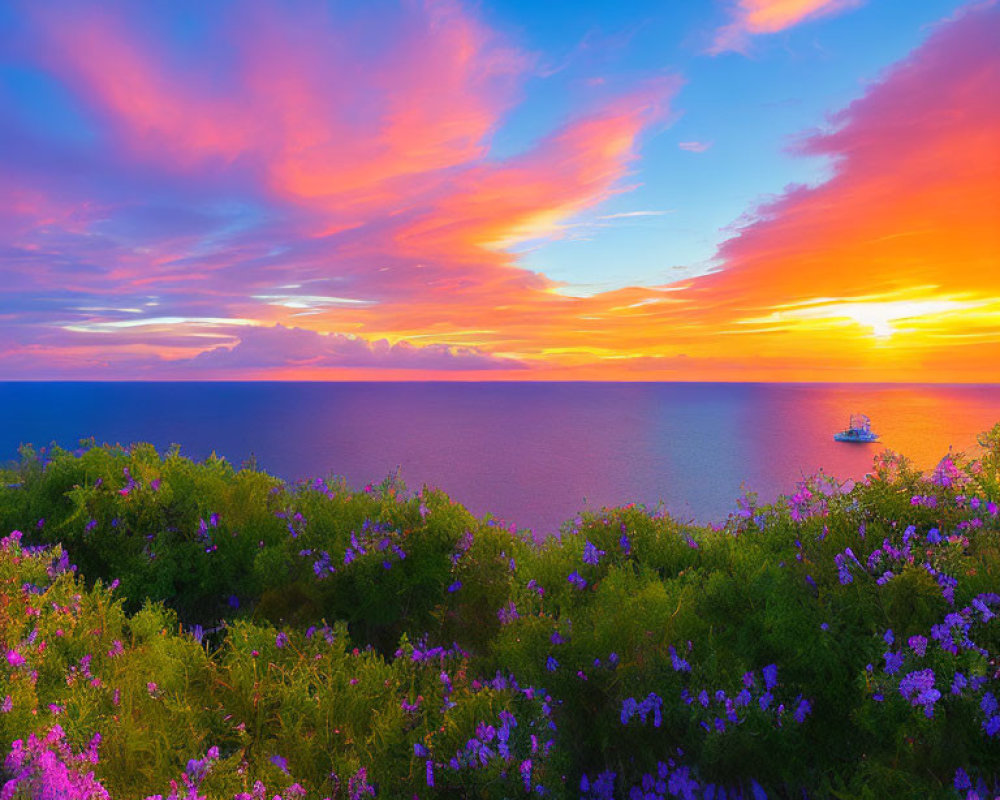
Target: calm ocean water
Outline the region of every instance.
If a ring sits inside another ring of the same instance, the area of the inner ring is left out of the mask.
[[[426,484],[443,489],[477,514],[491,513],[541,536],[582,510],[634,502],[662,505],[679,519],[721,523],[732,510],[744,484],[766,500],[793,490],[796,480],[821,468],[842,479],[862,477],[882,446],[905,453],[921,467],[931,466],[950,449],[970,449],[977,433],[1000,421],[1000,385],[968,386],[895,385],[530,383],[508,384],[393,383],[0,383],[0,461],[14,459],[19,443],[77,445],[79,439],[92,436],[102,443],[149,441],[161,449],[178,442],[185,454],[202,459],[214,450],[237,465],[253,454],[261,467],[287,480],[336,474],[355,487],[380,480],[397,468],[410,490]],[[883,441],[878,445],[836,444],[831,437],[854,410],[867,413]]]

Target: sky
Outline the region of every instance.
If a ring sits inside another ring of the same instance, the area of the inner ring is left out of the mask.
[[[1000,378],[1000,3],[896,0],[500,1],[136,0],[0,0],[0,380],[528,380],[989,382]]]

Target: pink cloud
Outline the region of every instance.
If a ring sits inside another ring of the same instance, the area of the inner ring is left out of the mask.
[[[431,0],[407,5],[394,17],[362,12],[344,20],[333,16],[328,4],[307,4],[293,17],[276,4],[243,4],[212,34],[211,47],[182,53],[166,48],[154,28],[126,6],[100,13],[31,7],[44,63],[77,92],[112,136],[116,169],[146,170],[151,180],[187,187],[196,195],[247,193],[272,216],[265,224],[205,242],[199,230],[155,237],[131,249],[109,236],[100,278],[82,279],[79,289],[166,294],[189,306],[193,298],[227,305],[234,315],[254,314],[251,296],[272,293],[276,285],[304,281],[337,284],[318,291],[378,301],[404,300],[410,306],[460,289],[487,302],[498,286],[518,302],[549,286],[547,280],[519,268],[499,243],[556,233],[559,221],[610,196],[636,156],[640,133],[661,114],[677,83],[671,78],[589,109],[517,157],[489,161],[489,138],[517,98],[519,83],[531,72],[532,59],[454,2]],[[120,223],[127,209],[109,204],[104,216]],[[288,318],[258,304],[255,312],[272,321]],[[341,314],[324,316],[335,331]]]
[[[338,368],[363,369],[441,371],[473,371],[523,368],[522,364],[513,359],[491,355],[475,347],[454,347],[441,344],[416,345],[404,340],[391,344],[385,339],[373,341],[341,334],[325,334],[300,328],[290,328],[279,324],[271,327],[256,327],[240,331],[238,343],[231,347],[221,346],[202,353],[190,360],[178,365],[186,376],[203,372],[215,376],[269,369],[286,369],[308,371]]]
[[[697,153],[702,153],[710,149],[713,143],[712,142],[692,141],[683,141],[678,144],[679,149],[690,152]]]
[[[730,51],[744,52],[752,36],[775,33],[808,21],[859,6],[865,0],[735,0],[730,10],[731,21],[717,31],[709,52],[715,54]]]

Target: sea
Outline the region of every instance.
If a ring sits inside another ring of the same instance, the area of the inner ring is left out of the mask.
[[[686,383],[503,383],[79,382],[0,382],[0,462],[16,460],[19,445],[77,447],[82,439],[124,444],[146,441],[163,450],[176,443],[184,454],[200,460],[214,452],[237,466],[249,462],[291,483],[308,478],[338,476],[357,489],[396,473],[412,493],[426,486],[442,489],[478,516],[487,515],[542,538],[583,512],[636,502],[689,523],[720,524],[736,509],[736,497],[753,490],[763,503],[794,492],[798,481],[821,470],[843,481],[862,479],[878,453],[887,448],[908,456],[918,467],[929,469],[950,452],[973,451],[977,435],[1000,421],[1000,384],[970,385]],[[876,444],[836,443],[831,436],[847,424],[851,412],[867,413],[882,441]]]

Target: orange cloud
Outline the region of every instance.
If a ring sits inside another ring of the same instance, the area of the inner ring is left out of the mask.
[[[489,137],[517,96],[517,82],[530,60],[451,3],[409,5],[411,17],[388,33],[369,19],[386,59],[357,51],[358,31],[333,24],[324,5],[312,5],[308,24],[289,27],[261,4],[250,5],[218,82],[188,80],[198,67],[159,50],[141,27],[110,16],[39,22],[57,47],[47,57],[109,126],[129,170],[148,170],[197,194],[206,182],[227,192],[246,191],[267,210],[258,226],[225,239],[173,233],[160,211],[154,216],[165,231],[149,246],[121,247],[112,237],[86,236],[81,266],[24,246],[10,280],[21,299],[28,289],[59,287],[101,295],[117,312],[75,310],[45,327],[18,328],[20,338],[0,355],[0,371],[15,374],[37,364],[128,374],[171,360],[171,375],[203,375],[197,364],[217,365],[245,377],[308,378],[397,376],[422,377],[749,380],[996,380],[982,370],[1000,359],[1000,152],[1000,52],[1000,11],[995,4],[978,7],[937,29],[924,45],[798,145],[802,153],[830,159],[831,177],[820,185],[787,189],[719,248],[715,273],[666,287],[636,287],[573,298],[510,252],[511,244],[560,235],[573,216],[622,191],[649,125],[663,117],[678,80],[670,78],[593,106],[515,157],[489,159]],[[739,6],[744,31],[766,33],[847,4],[745,2]],[[126,306],[138,302],[155,293],[157,328],[130,325]],[[55,208],[43,191],[18,198],[17,236],[33,208]],[[50,216],[60,229],[89,234],[92,219]],[[120,217],[124,211],[111,207],[92,217]]]
[[[802,153],[830,158],[833,176],[816,187],[794,187],[756,211],[752,220],[721,246],[715,273],[657,290],[636,287],[586,298],[568,298],[549,291],[500,295],[494,308],[476,307],[474,313],[494,331],[477,341],[490,351],[516,354],[547,377],[683,379],[990,381],[1000,358],[1000,227],[995,223],[1000,200],[1000,98],[994,90],[1000,83],[1000,8],[980,6],[939,27],[923,45],[889,71],[860,98],[831,118],[828,129],[810,133],[797,145]],[[432,304],[398,315],[400,325],[429,326],[434,309],[440,320],[456,313]]]
[[[730,11],[732,21],[717,31],[709,53],[716,54],[727,51],[744,51],[751,36],[778,32],[794,26],[802,22],[829,15],[860,5],[865,0],[737,0]]]

